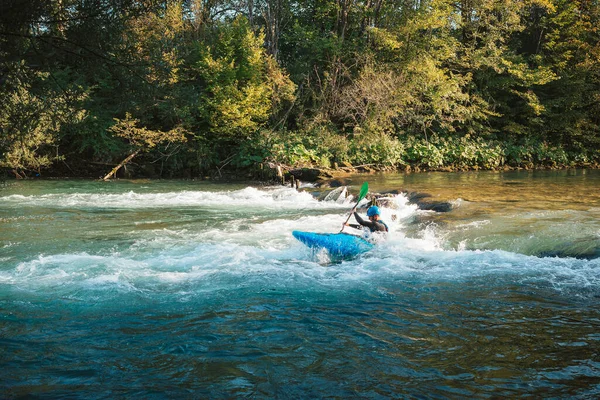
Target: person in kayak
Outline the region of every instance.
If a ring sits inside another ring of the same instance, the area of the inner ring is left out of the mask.
[[[346,223],[345,226],[349,226],[356,229],[362,229],[362,226],[369,228],[371,232],[389,232],[388,226],[381,220],[381,212],[378,206],[371,206],[367,211],[367,216],[369,220],[367,221],[361,218],[357,212],[354,212],[354,216],[356,220],[360,225]]]

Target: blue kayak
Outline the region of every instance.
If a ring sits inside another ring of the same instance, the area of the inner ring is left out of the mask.
[[[311,248],[317,249],[322,248],[326,249],[330,255],[343,258],[356,256],[372,249],[374,245],[362,238],[357,236],[345,233],[320,233],[297,231],[293,231],[292,235],[301,242]]]

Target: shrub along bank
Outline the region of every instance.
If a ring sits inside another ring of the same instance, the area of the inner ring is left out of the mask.
[[[526,138],[519,142],[514,141],[504,142],[498,140],[468,137],[445,137],[434,135],[426,139],[413,137],[395,138],[385,135],[356,135],[350,138],[320,132],[312,136],[304,134],[269,135],[254,143],[253,154],[262,154],[264,158],[292,169],[301,166],[307,166],[336,169],[342,167],[346,168],[367,167],[372,170],[399,171],[448,171],[550,168],[563,168],[578,167],[597,168],[600,164],[600,151],[593,149],[566,150],[563,146]]]

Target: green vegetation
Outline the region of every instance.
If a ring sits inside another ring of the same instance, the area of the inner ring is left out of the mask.
[[[0,6],[0,167],[19,175],[48,174],[100,177],[124,160],[134,158],[139,174],[151,176],[203,176],[272,162],[295,166],[372,165],[388,169],[480,169],[582,166],[600,164],[600,3],[596,0],[266,0],[234,2],[227,0],[87,0],[6,0]]]

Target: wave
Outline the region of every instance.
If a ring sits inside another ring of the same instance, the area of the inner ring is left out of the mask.
[[[451,282],[455,284],[477,281],[490,288],[514,285],[533,288],[540,287],[573,296],[597,296],[600,292],[600,260],[582,260],[571,258],[543,258],[496,250],[491,251],[469,250],[444,250],[432,239],[417,239],[395,235],[372,251],[354,259],[335,263],[322,263],[325,259],[294,240],[291,235],[284,233],[277,243],[254,245],[234,243],[196,243],[192,245],[158,246],[133,246],[129,251],[103,255],[81,253],[42,255],[0,272],[0,293],[8,288],[34,293],[38,295],[88,298],[91,292],[109,302],[114,293],[124,293],[152,297],[158,294],[223,293],[239,290],[262,290],[266,288],[283,288],[294,291],[330,290],[342,296],[344,291],[367,287],[373,289],[387,285],[421,282]]]
[[[0,197],[0,205],[26,207],[88,208],[117,208],[134,209],[176,207],[215,207],[219,208],[244,207],[251,207],[285,209],[296,209],[300,207],[321,208],[340,208],[345,207],[352,202],[352,195],[341,202],[335,201],[320,202],[307,192],[281,187],[258,189],[251,186],[240,190],[222,191],[186,191],[154,193],[143,193],[132,191],[121,193],[69,193],[34,195],[12,195]]]
[[[248,187],[236,190],[142,192],[106,193],[69,193],[34,195],[13,195],[0,197],[0,204],[6,208],[40,207],[51,209],[38,217],[58,216],[56,221],[36,225],[39,232],[47,225],[66,232],[56,244],[44,242],[50,233],[45,231],[36,238],[40,244],[31,244],[31,233],[21,220],[15,222],[14,234],[3,248],[7,254],[0,258],[0,296],[5,289],[78,297],[77,293],[97,293],[108,301],[115,292],[149,296],[157,292],[213,293],[244,288],[286,287],[292,290],[315,290],[326,287],[340,292],[364,285],[374,288],[391,283],[437,281],[461,282],[479,280],[488,285],[515,283],[544,286],[560,292],[595,293],[599,291],[600,260],[553,256],[559,254],[545,254],[534,239],[523,237],[523,230],[543,219],[549,221],[546,231],[533,227],[540,238],[546,232],[558,238],[564,230],[555,228],[557,221],[580,219],[580,214],[551,213],[545,216],[527,214],[523,219],[512,215],[490,218],[469,215],[469,204],[462,201],[459,218],[440,221],[430,212],[421,212],[402,195],[388,199],[388,207],[382,207],[383,218],[391,228],[389,237],[372,251],[358,258],[331,264],[326,254],[315,254],[291,237],[292,230],[323,232],[337,232],[354,202],[351,196],[330,196],[319,202],[311,193],[280,187],[256,188]],[[592,239],[578,244],[580,248],[597,243],[597,225],[584,215],[580,224],[569,229],[581,231],[582,226],[596,234]],[[93,219],[59,216],[64,209],[92,210]],[[123,209],[134,211],[106,218],[101,209]],[[169,213],[172,208],[185,208],[185,214]],[[422,215],[434,218],[424,225],[418,217]],[[73,252],[70,248],[83,244],[85,251]],[[234,209],[240,212],[223,218]],[[17,214],[3,219],[23,218]],[[23,232],[16,229],[25,226]]]

